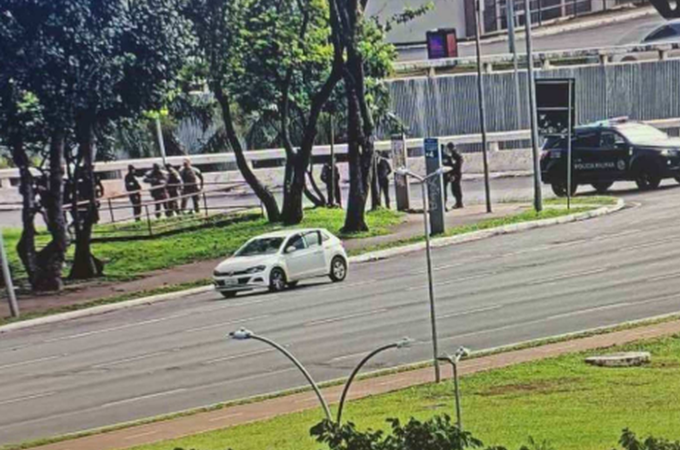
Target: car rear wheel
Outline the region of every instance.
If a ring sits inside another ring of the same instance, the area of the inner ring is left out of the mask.
[[[592,187],[595,189],[597,193],[602,194],[607,192],[609,188],[613,185],[613,182],[599,182],[595,183],[592,183]]]
[[[237,293],[238,292],[221,292],[221,295],[226,299],[231,299],[236,297]]]
[[[567,197],[567,186],[566,182],[562,181],[563,182],[553,182],[551,185],[553,191],[556,196],[561,197]],[[576,193],[578,186],[576,183],[572,183],[571,188],[571,197]]]
[[[336,256],[331,263],[330,279],[334,282],[340,282],[344,281],[347,275],[347,263],[343,257]]]
[[[658,188],[662,179],[647,167],[643,167],[638,170],[635,181],[637,185],[640,190],[652,190]]]
[[[269,290],[272,292],[280,292],[284,290],[287,285],[286,276],[283,270],[279,268],[273,268],[270,274]]]

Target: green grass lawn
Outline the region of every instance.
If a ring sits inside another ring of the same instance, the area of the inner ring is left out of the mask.
[[[614,205],[618,202],[617,198],[609,196],[581,195],[582,196],[571,197],[571,205],[601,205],[605,206],[610,205]],[[564,198],[552,198],[544,200],[544,205],[549,206],[567,206],[567,200],[565,196]]]
[[[158,238],[134,241],[99,243],[93,245],[94,255],[108,262],[105,269],[108,278],[121,280],[133,278],[154,270],[164,269],[196,261],[229,256],[248,239],[261,234],[283,228],[283,226],[269,224],[265,218],[253,216],[249,219],[223,226],[210,227]],[[344,223],[344,211],[337,209],[314,209],[306,211],[304,222],[296,227],[323,227],[338,235]],[[366,214],[370,232],[343,237],[354,238],[382,235],[389,233],[391,228],[403,220],[404,215],[390,210],[382,209]],[[11,266],[18,280],[26,277],[15,250],[21,231],[16,229],[4,230]],[[41,234],[39,241],[46,242],[48,237]],[[69,259],[73,251],[71,247]]]
[[[463,419],[464,427],[487,445],[502,445],[512,449],[527,443],[530,436],[537,442],[548,441],[555,450],[603,450],[615,448],[622,429],[628,428],[643,436],[652,435],[673,440],[680,438],[680,336],[643,342],[607,351],[643,350],[652,352],[652,364],[636,368],[609,369],[587,366],[582,359],[598,351],[565,356],[464,377],[461,383]],[[236,450],[320,450],[320,446],[309,437],[309,428],[322,418],[320,410],[316,409],[307,412],[282,416],[269,420],[137,448],[137,450],[171,450],[177,447],[201,450],[223,450],[230,447]],[[360,428],[387,429],[384,419],[392,417],[407,419],[412,416],[423,419],[442,413],[454,414],[451,382],[445,382],[438,385],[432,384],[351,402],[346,405],[345,419],[356,423]]]

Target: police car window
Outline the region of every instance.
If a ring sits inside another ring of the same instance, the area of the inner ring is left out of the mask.
[[[602,131],[600,139],[600,147],[605,149],[610,148],[621,146],[626,144],[625,140],[622,136],[617,133],[608,131]]]
[[[669,38],[673,37],[678,36],[678,31],[670,26],[665,26],[657,30],[652,33],[645,38],[644,42],[651,42],[657,40]]]
[[[315,231],[316,232],[312,232],[305,234],[305,239],[309,248],[317,247],[321,245],[319,233]]]
[[[573,143],[574,147],[585,148],[594,148],[598,147],[599,143],[599,133],[595,132],[587,132],[589,133],[584,133],[577,136]]]

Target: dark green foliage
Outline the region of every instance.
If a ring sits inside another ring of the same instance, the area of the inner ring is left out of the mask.
[[[678,441],[673,442],[663,439],[650,436],[642,441],[638,439],[634,433],[628,429],[624,429],[621,437],[619,443],[624,450],[680,450],[680,442]]]

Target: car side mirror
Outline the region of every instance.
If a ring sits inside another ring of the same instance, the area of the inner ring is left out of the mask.
[[[293,253],[297,250],[296,247],[292,246],[290,246],[286,248],[285,253]]]

